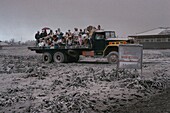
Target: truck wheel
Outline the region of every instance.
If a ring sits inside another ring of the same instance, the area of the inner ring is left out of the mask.
[[[43,54],[42,59],[43,57],[43,62],[46,63],[51,63],[52,61],[52,55],[49,53],[47,52]]]
[[[56,52],[53,57],[53,58],[56,63],[60,63],[67,62],[67,58],[65,54],[62,52]]]
[[[108,62],[112,64],[115,63],[119,62],[118,61],[118,53],[116,52],[110,52],[107,57]]]

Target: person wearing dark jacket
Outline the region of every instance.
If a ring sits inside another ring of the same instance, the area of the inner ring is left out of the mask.
[[[36,45],[39,45],[37,44],[41,41],[39,41],[40,37],[40,32],[38,30],[36,34],[35,33]]]
[[[42,30],[42,33],[40,34],[40,38],[43,38],[47,36],[47,31],[46,30]]]

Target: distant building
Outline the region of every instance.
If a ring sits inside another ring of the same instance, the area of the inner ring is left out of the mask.
[[[140,33],[139,33],[135,35],[129,36],[130,37],[134,38],[135,40],[136,41],[141,44],[143,44],[143,47],[147,49],[170,49],[170,27],[161,27],[154,29]]]
[[[0,48],[1,50],[3,46],[8,46],[8,44],[4,42],[0,41]]]
[[[0,45],[3,46],[7,46],[10,45],[4,42],[0,41]]]

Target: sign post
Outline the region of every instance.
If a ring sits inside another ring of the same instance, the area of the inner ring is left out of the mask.
[[[143,46],[139,44],[123,44],[119,45],[119,57],[118,68],[121,69],[141,69],[141,75],[142,73],[142,61],[143,57],[142,59],[143,55]]]

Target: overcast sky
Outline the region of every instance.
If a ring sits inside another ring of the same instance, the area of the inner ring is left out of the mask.
[[[99,23],[105,30],[115,30],[118,35],[123,37],[145,31],[146,30],[159,27],[170,27],[170,0],[0,0],[0,40],[8,40],[13,38],[18,41],[22,39],[22,41],[30,40],[34,40],[34,34],[43,27],[49,27],[55,30],[60,27],[63,32],[69,29],[73,30],[74,27],[82,28],[83,29],[89,25],[97,26]]]

